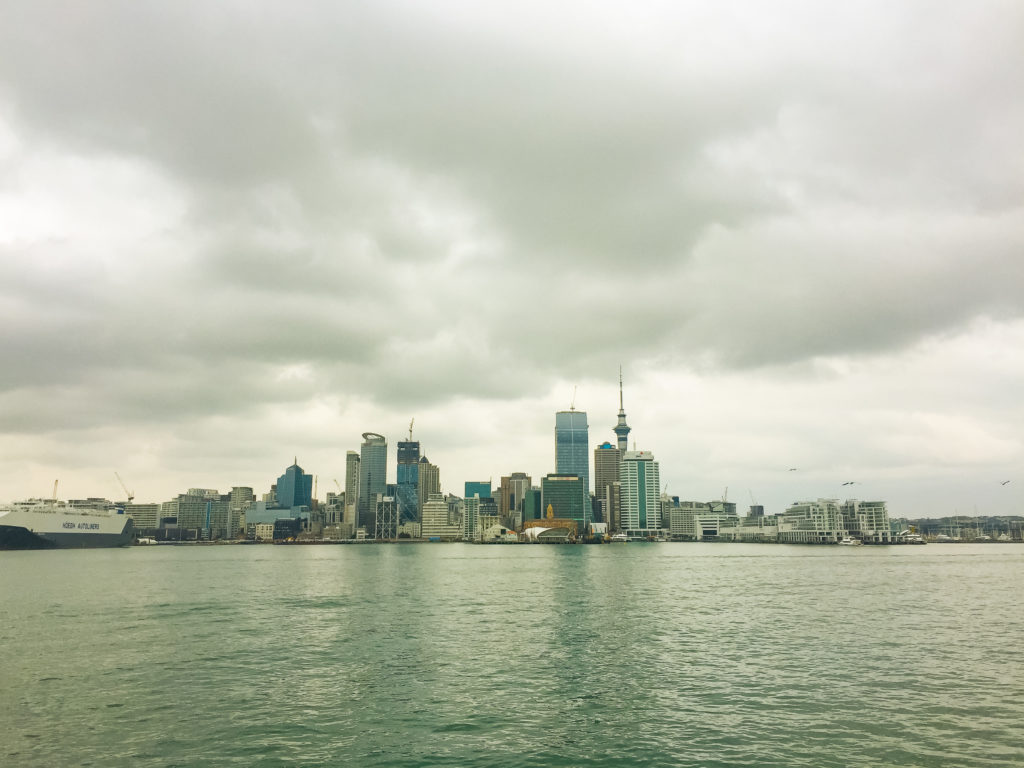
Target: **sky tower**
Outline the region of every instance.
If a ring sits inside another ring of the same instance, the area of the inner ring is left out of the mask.
[[[627,449],[628,441],[628,435],[632,429],[626,424],[626,415],[624,411],[623,395],[622,369],[620,365],[620,409],[618,414],[617,423],[613,430],[617,436],[618,449],[624,454]]]

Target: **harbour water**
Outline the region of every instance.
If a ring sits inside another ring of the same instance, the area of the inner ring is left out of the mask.
[[[0,553],[0,764],[15,766],[436,766],[1003,766],[1024,764],[1024,680],[1020,650],[1024,635],[1024,544],[854,548],[724,544],[635,544],[603,546],[477,546],[460,544],[332,546],[206,546]]]

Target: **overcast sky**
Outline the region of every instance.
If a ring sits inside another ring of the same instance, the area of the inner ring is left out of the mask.
[[[320,497],[344,479],[344,456],[367,430],[388,436],[391,461],[410,420],[446,491],[461,493],[463,482],[525,470],[538,479],[554,469],[554,413],[571,402],[589,414],[591,447],[614,437],[619,364],[624,368],[626,410],[637,448],[654,451],[670,494],[696,499],[756,500],[775,513],[796,499],[846,495],[886,499],[894,516],[1024,513],[1024,5],[1018,2],[594,2],[52,3],[4,2],[0,32],[0,501],[48,494],[59,477],[62,497],[122,497],[115,469],[141,501],[163,501],[191,487],[268,489],[293,458],[319,478]]]

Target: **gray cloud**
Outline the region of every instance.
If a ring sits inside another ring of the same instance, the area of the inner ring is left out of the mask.
[[[226,7],[133,2],[86,9],[28,2],[11,9],[0,33],[0,216],[11,220],[0,235],[1,428],[23,436],[122,424],[151,429],[264,419],[281,408],[316,411],[329,401],[333,418],[357,435],[355,404],[373,417],[404,422],[392,409],[441,414],[482,402],[503,411],[524,399],[533,404],[573,381],[603,387],[619,364],[716,380],[739,375],[798,381],[823,360],[858,361],[905,355],[971,332],[985,339],[1022,318],[1023,103],[1017,86],[1024,15],[1016,5],[995,3],[937,9],[931,4],[862,4],[845,10],[795,2],[769,13],[756,5],[557,8],[403,4]]]

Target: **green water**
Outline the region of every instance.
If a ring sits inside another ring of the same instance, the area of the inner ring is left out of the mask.
[[[142,547],[119,551],[0,552],[0,765],[23,766],[434,766],[1000,766],[1024,764],[1024,678],[1020,650],[1024,634],[1024,545],[828,548],[758,545],[632,544],[601,546],[477,546],[458,544]]]

